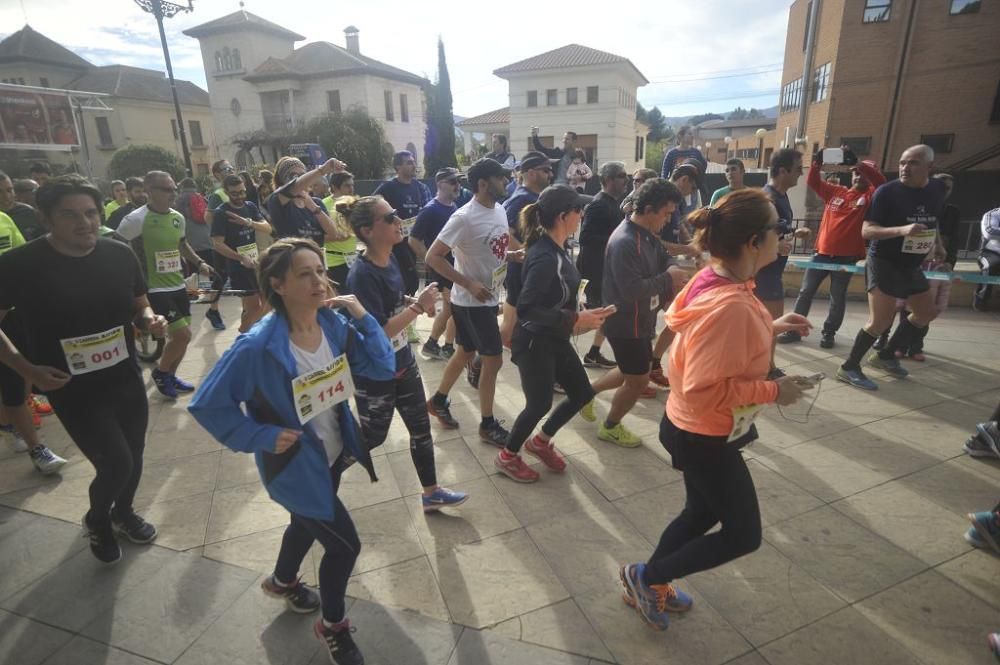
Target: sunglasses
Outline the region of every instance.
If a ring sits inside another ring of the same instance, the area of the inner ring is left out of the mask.
[[[401,221],[397,214],[397,210],[393,210],[379,218],[387,224],[394,224]]]

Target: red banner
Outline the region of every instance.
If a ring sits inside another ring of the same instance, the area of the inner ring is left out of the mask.
[[[80,144],[75,118],[68,95],[63,93],[43,92],[28,88],[0,85],[0,148],[48,150],[67,150]]]

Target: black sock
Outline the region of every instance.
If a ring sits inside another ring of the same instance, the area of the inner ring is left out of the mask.
[[[447,404],[448,396],[439,392],[435,392],[435,393],[432,397],[432,402],[439,406],[444,406]]]
[[[848,358],[841,367],[846,370],[856,370],[860,369],[860,364],[863,357],[870,349],[877,339],[862,328],[857,334],[852,349]]]
[[[880,358],[886,360],[894,358],[896,350],[905,350],[909,349],[911,341],[919,332],[919,329],[914,326],[910,321],[908,317],[901,320],[895,331],[890,338],[888,344],[879,353]]]
[[[481,420],[480,428],[486,428],[495,425],[496,423],[494,416],[489,416],[487,417],[483,417]]]
[[[593,344],[590,348],[589,352],[587,353],[587,357],[596,357],[600,352],[600,347]]]

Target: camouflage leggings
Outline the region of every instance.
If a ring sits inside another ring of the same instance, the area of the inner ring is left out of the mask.
[[[433,445],[424,389],[418,366],[414,362],[390,380],[380,381],[354,376],[355,398],[362,430],[369,448],[373,449],[383,444],[387,437],[394,410],[398,411],[410,435],[410,453],[422,487],[429,487],[437,485]]]

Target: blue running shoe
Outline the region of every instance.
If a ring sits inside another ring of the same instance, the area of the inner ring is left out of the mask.
[[[173,384],[177,392],[186,393],[194,392],[196,388],[193,384],[180,379],[176,375],[172,375]]]
[[[440,486],[430,495],[422,495],[422,504],[424,512],[430,512],[438,510],[445,507],[455,507],[464,503],[468,498],[467,493],[451,490]]]
[[[222,319],[221,314],[218,310],[209,309],[206,313],[206,318],[215,330],[225,330],[226,326]]]
[[[975,527],[969,527],[964,535],[964,539],[973,546],[980,549],[989,549],[989,544],[985,542],[979,534]]]
[[[692,607],[693,599],[688,595],[676,589],[672,584],[648,585],[642,580],[646,564],[639,563],[624,565],[620,571],[620,576],[636,601],[636,608],[649,625],[658,630],[666,630],[669,625],[669,612],[683,612],[688,610]]]
[[[840,366],[836,373],[837,380],[844,382],[861,389],[865,390],[874,391],[878,389],[877,384],[866,376],[860,368],[856,369],[846,369]]]
[[[970,513],[966,516],[978,534],[980,540],[982,541],[997,554],[1000,554],[1000,515],[992,511],[980,511],[982,512]]]
[[[895,358],[885,359],[880,356],[878,351],[873,351],[867,356],[866,363],[870,366],[885,372],[893,377],[901,379],[907,377],[909,372],[901,366],[899,360]]]
[[[155,367],[152,371],[152,378],[156,387],[160,394],[169,399],[176,400],[178,397],[177,389],[172,378],[171,374],[162,371]]]

